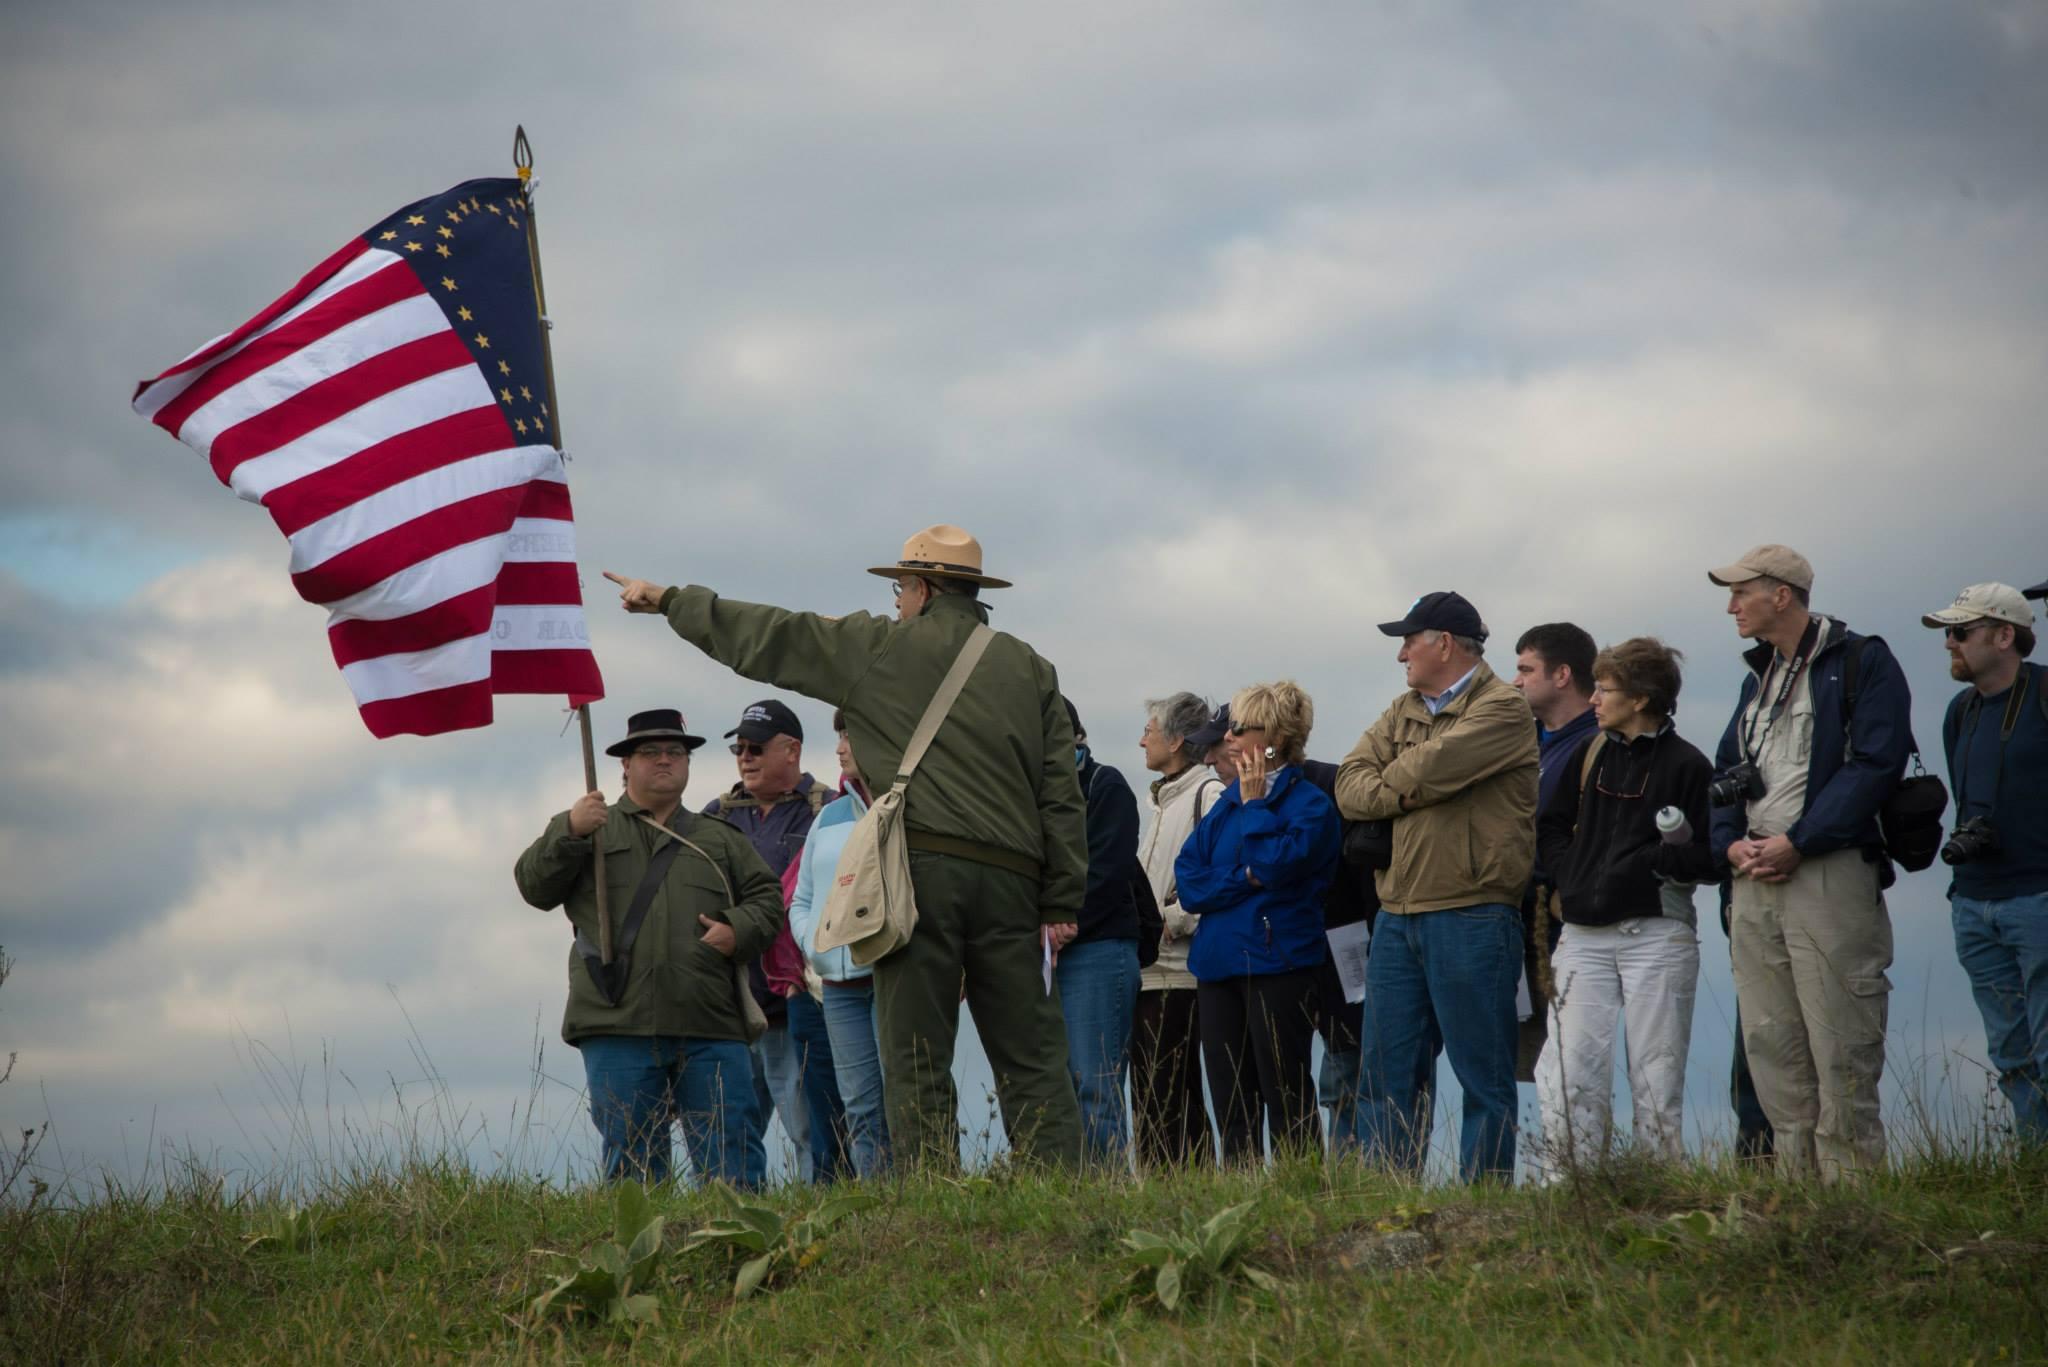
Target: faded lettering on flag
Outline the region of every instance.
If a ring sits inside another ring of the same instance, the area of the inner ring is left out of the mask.
[[[329,644],[370,730],[379,736],[434,733],[488,724],[496,693],[563,693],[574,705],[603,695],[581,608],[571,505],[554,413],[550,412],[522,185],[513,179],[484,179],[400,209],[339,250],[256,317],[137,387],[134,409],[206,457],[217,477],[244,499],[264,505],[290,543],[290,575],[300,596],[329,609]]]

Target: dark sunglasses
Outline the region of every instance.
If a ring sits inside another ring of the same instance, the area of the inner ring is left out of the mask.
[[[730,744],[728,748],[734,756],[747,757],[755,757],[765,754],[765,746],[759,743],[744,741],[737,741]]]
[[[1241,736],[1249,732],[1264,732],[1267,728],[1261,725],[1240,723],[1233,722],[1228,729],[1230,734],[1234,736]]]
[[[1948,641],[1960,643],[1968,639],[1970,635],[1981,628],[1995,627],[1997,623],[1983,619],[1966,624],[1945,627],[1944,636]]]

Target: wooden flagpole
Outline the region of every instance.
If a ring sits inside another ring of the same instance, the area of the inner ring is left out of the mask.
[[[547,432],[556,451],[562,451],[558,401],[551,347],[551,323],[547,311],[532,192],[532,151],[522,125],[516,125],[513,157],[516,171],[525,193],[525,230],[541,337],[547,407]],[[607,900],[603,842],[601,837],[593,842],[593,860],[601,963],[609,966],[613,960],[611,921]],[[598,789],[591,719],[587,702],[577,709],[586,792]]]

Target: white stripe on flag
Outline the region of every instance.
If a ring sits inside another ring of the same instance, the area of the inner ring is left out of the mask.
[[[309,387],[335,377],[357,365],[394,348],[451,329],[436,300],[420,294],[395,303],[337,328],[224,390],[194,411],[180,428],[176,436],[208,458],[219,434],[292,398]]]
[[[359,706],[490,678],[492,666],[490,633],[465,638],[420,651],[381,656],[349,664],[341,670]]]
[[[575,562],[576,554],[573,522],[559,519],[521,518],[515,520],[507,539],[504,557],[507,563],[528,563]]]
[[[481,408],[495,408],[497,402],[474,363],[467,363],[394,390],[259,457],[241,462],[230,474],[229,484],[240,497],[259,504],[273,490],[326,468],[374,444],[448,416]]]
[[[498,651],[569,649],[589,649],[588,631],[581,606],[577,604],[548,604],[544,605],[498,605],[494,610],[491,634],[491,649]]]
[[[494,584],[505,560],[504,548],[510,534],[497,534],[460,545],[419,561],[357,593],[327,605],[331,612],[329,627],[336,621],[347,619],[383,621],[410,615],[482,586]]]
[[[165,406],[217,365],[235,355],[259,338],[289,323],[340,291],[384,269],[394,266],[410,270],[397,255],[381,248],[371,248],[347,263],[341,270],[276,319],[205,366],[161,380],[145,389],[134,401],[133,408],[145,418],[152,418]],[[223,333],[190,352],[176,364],[181,364],[215,345],[230,333]]]
[[[290,570],[295,574],[319,565],[364,541],[445,506],[492,491],[524,485],[559,468],[557,453],[548,446],[523,446],[468,458],[383,488],[292,534]]]

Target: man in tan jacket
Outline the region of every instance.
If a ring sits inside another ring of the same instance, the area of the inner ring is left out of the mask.
[[[1401,620],[1380,625],[1381,632],[1403,639],[1399,655],[1410,686],[1361,737],[1341,766],[1336,784],[1337,805],[1347,819],[1392,822],[1392,860],[1376,877],[1384,913],[1377,921],[1369,958],[1357,1112],[1360,1143],[1368,1158],[1419,1172],[1426,1122],[1416,1109],[1437,1048],[1445,1050],[1464,1093],[1460,1165],[1464,1180],[1512,1179],[1516,1139],[1516,989],[1524,958],[1519,904],[1532,871],[1539,752],[1526,701],[1482,661],[1486,628],[1472,604],[1453,591],[1420,597]]]

